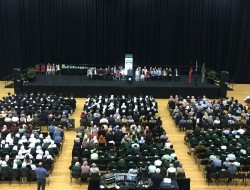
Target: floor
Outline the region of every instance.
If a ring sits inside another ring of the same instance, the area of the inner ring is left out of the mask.
[[[186,172],[186,176],[191,179],[191,189],[194,190],[243,190],[249,189],[249,186],[239,185],[236,188],[235,184],[227,186],[223,185],[212,185],[208,186],[205,181],[201,173],[198,169],[194,162],[193,158],[187,154],[187,150],[186,146],[183,141],[184,133],[177,130],[171,118],[167,109],[167,96],[166,99],[157,99],[158,104],[159,108],[159,114],[163,120],[163,125],[173,144],[177,154],[178,158],[181,162]],[[66,139],[64,144],[62,153],[56,162],[53,174],[50,185],[45,187],[48,190],[52,189],[61,190],[66,190],[87,189],[87,184],[85,184],[80,187],[74,180],[70,186],[69,169],[68,169],[71,159],[71,153],[73,142],[75,135],[75,131],[66,131],[65,133]],[[229,91],[227,96],[237,98],[242,104],[245,97],[250,95],[250,85],[244,84],[238,84],[234,86],[234,91]],[[10,185],[10,186],[6,183],[0,182],[0,190],[11,189],[21,189],[32,190],[36,188],[36,183],[30,185],[26,184],[20,184],[22,185],[14,184]],[[79,125],[80,114],[82,110],[83,105],[85,101],[85,98],[77,98],[77,108],[72,117],[76,119],[76,125]],[[4,82],[0,80],[0,97],[4,96],[9,92],[13,93],[13,89],[8,88],[4,88]],[[250,185],[250,180],[248,184]]]

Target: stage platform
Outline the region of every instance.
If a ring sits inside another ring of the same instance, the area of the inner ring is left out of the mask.
[[[219,87],[213,84],[206,83],[201,83],[201,78],[197,77],[197,85],[195,86],[193,80],[192,83],[188,83],[188,76],[180,76],[180,81],[141,81],[137,82],[133,81],[133,84],[127,84],[127,81],[117,80],[105,81],[107,80],[89,80],[86,76],[64,75],[37,75],[36,79],[32,82],[28,82],[23,85],[23,92],[30,92],[61,93],[65,96],[72,94],[76,97],[87,97],[87,95],[110,94],[116,95],[129,94],[138,96],[139,95],[151,95],[156,98],[167,98],[171,95],[181,95],[185,97],[188,95],[193,95],[197,97],[205,95],[209,98],[219,98]]]

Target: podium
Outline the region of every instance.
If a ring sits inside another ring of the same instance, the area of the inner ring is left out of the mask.
[[[133,70],[129,69],[127,72],[127,77],[126,75],[127,80],[127,84],[130,85],[134,84],[133,83],[134,78],[133,74]]]

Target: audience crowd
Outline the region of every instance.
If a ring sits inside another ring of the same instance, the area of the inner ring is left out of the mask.
[[[139,176],[149,177],[156,172],[156,169],[159,168],[163,177],[168,176],[174,178],[180,173],[184,174],[184,170],[181,165],[170,141],[165,131],[162,126],[162,120],[158,114],[157,103],[153,97],[149,96],[141,96],[137,97],[128,95],[127,97],[123,96],[114,97],[112,94],[110,97],[101,95],[99,96],[89,96],[85,102],[80,122],[81,126],[75,129],[77,133],[72,152],[72,161],[70,167],[71,173],[77,172],[90,175],[92,178],[93,173],[99,173],[100,171],[133,173]]]
[[[55,156],[59,155],[60,148],[63,140],[63,130],[55,125],[56,118],[67,118],[75,110],[75,101],[73,96],[64,98],[53,94],[48,95],[39,93],[35,95],[32,93],[28,94],[24,93],[18,95],[10,93],[0,101],[0,125],[1,129],[0,138],[0,174],[3,180],[19,179],[34,180],[36,177],[34,172],[40,161],[49,172],[53,167]],[[41,132],[40,128],[36,128],[36,125],[40,125],[43,120],[43,124],[48,126],[49,131],[45,133]]]
[[[185,142],[190,148],[189,154],[193,153],[197,163],[204,166],[207,180],[210,183],[212,175],[214,179],[221,177],[227,177],[229,182],[237,175],[241,175],[244,177],[245,173],[249,173],[250,161],[250,118],[249,120],[250,112],[249,105],[244,106],[237,100],[233,98],[228,98],[212,101],[204,96],[202,98],[188,97],[186,99],[177,96],[173,97],[171,96],[168,103],[168,106],[175,122],[180,129],[186,129]]]

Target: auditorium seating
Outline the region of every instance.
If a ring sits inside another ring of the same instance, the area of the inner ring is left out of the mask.
[[[2,126],[5,125],[9,127],[12,123],[16,123],[18,125],[27,124],[32,124],[36,127],[40,129],[41,126],[45,126],[58,119],[61,119],[62,115],[66,115],[66,117],[69,117],[71,113],[75,110],[76,106],[76,102],[73,96],[68,97],[64,97],[61,95],[56,95],[52,93],[50,94],[43,94],[39,93],[35,94],[31,93],[21,93],[19,94],[9,94],[3,98],[0,102],[0,112],[1,110],[0,119],[0,127],[4,127]]]
[[[129,95],[127,97],[123,95],[117,97],[105,95],[89,95],[84,105],[81,117],[81,121],[83,125],[83,129],[77,129],[77,135],[72,152],[72,159],[71,168],[76,160],[82,164],[83,160],[87,160],[89,164],[95,163],[102,172],[127,172],[132,168],[136,168],[138,171],[138,176],[145,177],[148,173],[148,165],[154,165],[157,159],[160,163],[159,167],[160,167],[164,176],[165,176],[170,163],[173,163],[177,168],[180,163],[178,160],[172,145],[167,137],[165,139],[165,132],[162,127],[162,123],[157,111],[157,103],[153,97],[149,96],[143,96],[137,97]],[[98,153],[98,159],[91,159],[93,152]],[[146,125],[150,119],[154,120],[153,123],[150,128]],[[173,178],[185,178],[185,173],[182,175],[174,175]],[[119,131],[123,131],[121,138],[117,138]],[[165,155],[168,155],[168,160],[161,158]],[[104,142],[100,142],[100,137],[105,138]],[[97,136],[96,140],[92,137]],[[144,121],[146,118],[147,122]]]
[[[204,172],[204,175],[209,183],[213,180],[216,184],[220,184],[224,181],[227,185],[230,182],[235,182],[237,186],[238,182],[244,182],[249,172],[250,160],[250,130],[249,126],[250,122],[249,118],[250,112],[247,108],[232,97],[220,100],[215,100],[211,101],[204,96],[201,98],[190,97],[184,98],[176,96],[169,98],[168,107],[177,127],[186,130],[185,141],[188,146],[189,146],[190,150],[189,154],[193,155],[195,162],[200,170]],[[189,119],[191,120],[190,125],[187,129]]]

